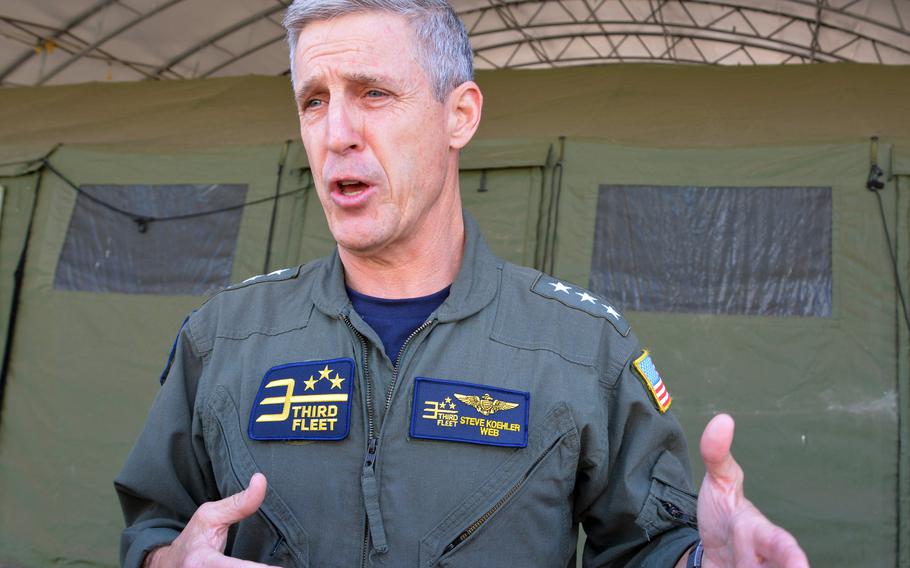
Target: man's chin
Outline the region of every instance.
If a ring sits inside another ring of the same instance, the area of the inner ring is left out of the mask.
[[[361,257],[366,257],[375,255],[383,249],[385,244],[385,239],[377,238],[376,233],[370,234],[355,234],[333,235],[339,248],[350,254]]]

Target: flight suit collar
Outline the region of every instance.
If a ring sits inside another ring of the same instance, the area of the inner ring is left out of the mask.
[[[488,305],[495,297],[499,287],[502,262],[490,252],[477,223],[467,212],[463,212],[465,232],[465,245],[461,268],[451,288],[449,296],[437,311],[437,317],[440,322],[454,321],[466,318],[478,312]]]
[[[452,285],[449,296],[436,312],[437,319],[441,322],[454,321],[466,318],[478,312],[489,304],[494,298],[498,289],[501,263],[489,250],[477,224],[471,216],[464,211],[465,243],[461,268]],[[316,307],[330,316],[349,314],[350,302],[345,287],[343,266],[336,246],[334,253],[324,261],[317,273],[313,296]]]

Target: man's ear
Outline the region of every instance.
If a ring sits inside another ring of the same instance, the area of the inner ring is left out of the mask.
[[[449,111],[449,123],[450,147],[457,149],[463,148],[471,140],[479,125],[483,102],[483,96],[477,84],[472,81],[467,81],[454,89],[450,94],[446,103]]]

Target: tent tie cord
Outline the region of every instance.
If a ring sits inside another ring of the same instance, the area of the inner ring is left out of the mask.
[[[871,165],[866,184],[866,188],[876,196],[878,204],[882,225],[885,235],[889,254],[892,264],[895,282],[899,298],[901,303],[904,320],[907,326],[908,331],[910,331],[910,314],[909,314],[901,280],[895,252],[887,225],[883,202],[880,191],[886,186],[880,179],[884,172],[874,161]]]
[[[0,163],[0,168],[14,166],[28,166],[23,168],[17,173],[3,177],[10,177],[14,178],[27,176],[32,174],[36,171],[41,169],[46,161],[64,144],[58,142],[50,150],[40,157],[15,161]]]
[[[104,208],[131,219],[137,226],[137,230],[141,233],[147,232],[149,225],[154,222],[185,220],[205,216],[219,214],[244,208],[248,206],[261,204],[277,200],[281,198],[301,193],[312,187],[312,177],[306,185],[293,190],[263,198],[230,206],[208,210],[162,217],[144,215],[125,210],[92,195],[81,188],[52,165],[47,159],[41,161],[42,167],[51,172],[79,195]]]

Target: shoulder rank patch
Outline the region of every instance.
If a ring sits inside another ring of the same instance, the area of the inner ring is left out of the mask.
[[[194,310],[190,315],[186,316],[181,326],[169,352],[166,364],[159,378],[160,385],[164,384],[175,359],[178,344],[180,337],[180,335],[187,324],[191,316],[196,311]]]
[[[351,358],[336,359],[294,363],[273,367],[267,371],[262,381],[250,412],[249,437],[254,440],[342,440],[349,434],[355,363]]]
[[[634,360],[633,365],[641,378],[644,382],[661,413],[665,413],[670,407],[672,401],[672,397],[663,382],[652,360],[648,351],[644,350],[638,358]]]
[[[464,382],[419,377],[415,379],[413,403],[410,426],[410,437],[512,447],[526,447],[528,442],[529,393]]]
[[[228,286],[225,290],[232,290],[242,288],[252,284],[264,282],[272,282],[292,279],[298,277],[301,266],[296,267],[280,269],[267,274],[257,275],[246,279],[239,283]]]
[[[569,307],[577,309],[598,317],[607,319],[624,338],[629,334],[631,327],[618,310],[606,300],[592,294],[588,291],[579,287],[568,284],[542,273],[535,281],[531,288],[532,292],[547,298],[556,300]]]

